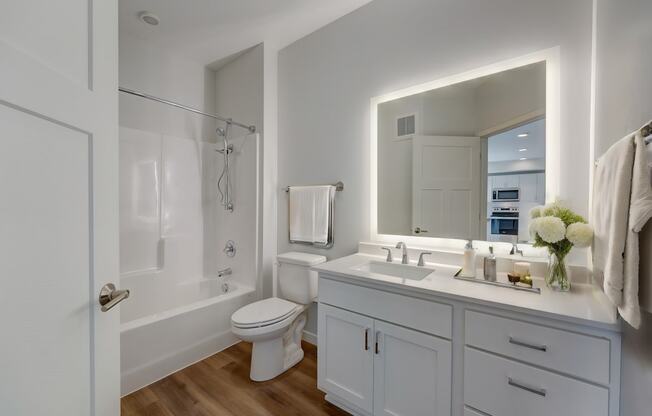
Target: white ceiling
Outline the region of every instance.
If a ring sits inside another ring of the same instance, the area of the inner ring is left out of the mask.
[[[262,42],[281,48],[295,41],[362,6],[372,0],[119,0],[120,34],[142,38],[155,46],[172,49],[204,64],[208,64]],[[159,26],[150,26],[143,23],[138,19],[138,13],[146,10],[161,18]]]
[[[519,160],[521,158],[533,159],[538,158],[545,158],[545,119],[541,119],[501,133],[494,136],[490,136],[488,140],[488,161],[493,162]],[[522,138],[517,136],[522,133],[527,133],[528,137]],[[519,151],[519,149],[528,149],[524,151]]]

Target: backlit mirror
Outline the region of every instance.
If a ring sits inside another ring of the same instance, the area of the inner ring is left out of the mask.
[[[377,234],[513,242],[526,242],[530,239],[528,231],[529,211],[533,206],[545,204],[546,195],[546,61],[540,61],[441,87],[381,102],[377,106],[376,168]]]

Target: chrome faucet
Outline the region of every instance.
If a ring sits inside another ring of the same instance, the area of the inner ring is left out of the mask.
[[[421,266],[425,266],[424,256],[434,254],[431,252],[421,252],[419,256],[418,264],[416,265]]]
[[[518,248],[518,244],[517,243],[513,243],[512,248],[509,254],[512,255],[519,254],[522,256],[524,255],[522,250]]]
[[[393,262],[392,253],[391,248],[387,247],[381,247],[381,249],[386,250],[387,250],[387,253],[386,262]]]
[[[226,269],[218,270],[217,275],[218,278],[221,278],[225,276],[233,274],[232,273],[232,269],[230,268],[224,268]]]
[[[401,263],[404,264],[409,264],[409,260],[408,256],[407,247],[405,243],[403,242],[398,242],[396,246],[397,249],[401,249],[402,247],[402,259]]]

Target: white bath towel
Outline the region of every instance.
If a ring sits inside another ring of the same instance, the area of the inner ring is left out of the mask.
[[[290,237],[290,241],[324,244],[328,243],[329,226],[332,216],[330,202],[336,187],[329,185],[323,186],[294,186],[290,187],[289,217]]]
[[[623,289],[622,303],[619,307],[619,312],[623,319],[635,328],[639,328],[641,318],[639,300],[639,234],[652,215],[652,185],[650,181],[646,147],[644,138],[637,132],[634,137],[635,147],[635,155],[632,176],[632,181],[627,238],[625,247]]]
[[[591,221],[595,230],[593,249],[593,262],[594,274],[601,283],[607,296],[619,309],[621,316],[635,328],[640,324],[640,314],[638,302],[638,233],[652,214],[652,191],[650,187],[645,145],[642,137],[637,133],[632,133],[611,146],[599,160],[595,169]]]

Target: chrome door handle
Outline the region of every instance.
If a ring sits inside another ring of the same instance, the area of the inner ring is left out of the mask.
[[[379,354],[380,350],[379,349],[379,345],[380,331],[376,331],[375,336],[375,354]]]
[[[508,383],[509,385],[529,392],[540,396],[545,397],[547,393],[545,389],[532,386],[515,380],[510,377],[508,377]]]
[[[424,233],[428,233],[428,230],[422,229],[420,227],[417,227],[414,229],[414,233],[417,234]]]
[[[99,303],[100,303],[102,312],[107,312],[118,304],[122,301],[128,298],[130,294],[130,290],[116,290],[114,283],[108,283],[102,287],[99,297]]]
[[[523,347],[540,351],[545,352],[547,351],[547,345],[539,344],[534,344],[519,340],[510,336],[508,342],[511,344]]]

